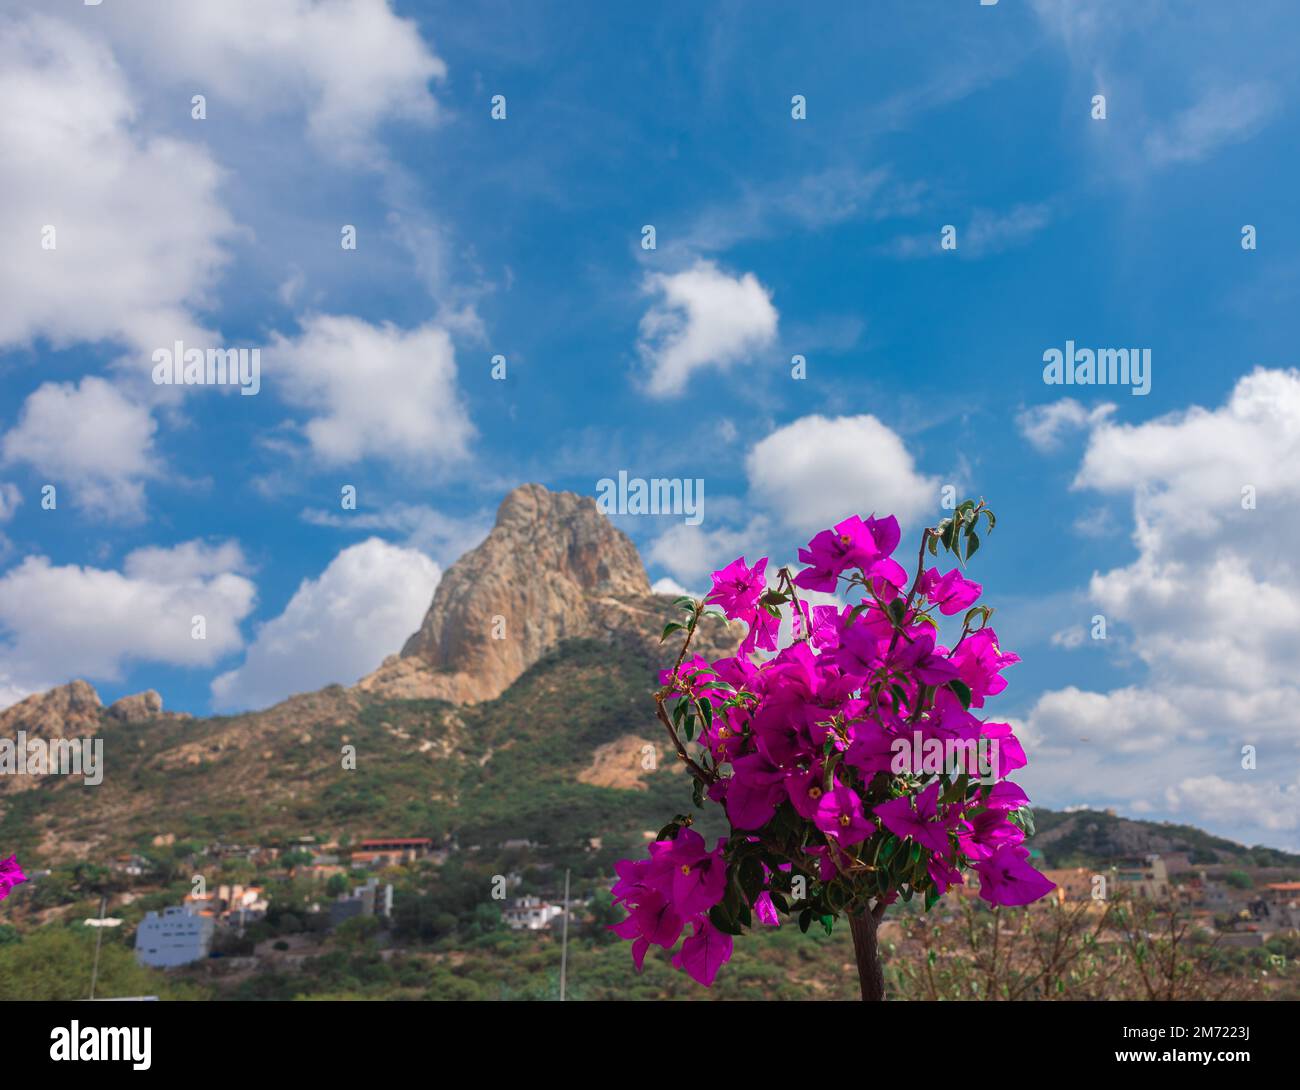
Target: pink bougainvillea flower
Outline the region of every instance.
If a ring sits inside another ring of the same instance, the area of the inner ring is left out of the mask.
[[[851,516],[835,526],[833,530],[824,530],[815,535],[806,548],[801,548],[798,553],[798,561],[811,566],[799,573],[795,580],[796,585],[805,589],[835,593],[839,576],[846,570],[868,568],[880,555],[869,529],[859,516]]]
[[[813,821],[815,825],[842,847],[847,848],[864,840],[875,831],[875,826],[864,815],[861,799],[856,792],[846,785],[837,783],[831,790],[821,795]]]
[[[1002,811],[986,809],[975,817],[964,822],[958,831],[959,844],[964,854],[972,860],[990,859],[1002,847],[1021,843],[1024,838],[1023,830],[1008,820]]]
[[[764,889],[754,901],[754,912],[757,918],[765,925],[780,928],[780,918],[775,905],[772,900],[770,891]]]
[[[11,856],[0,862],[0,900],[5,899],[15,885],[28,881],[15,856]]]
[[[931,857],[927,867],[928,872],[935,885],[937,892],[943,895],[952,885],[965,884],[960,870],[946,859],[939,853],[935,853]]]
[[[878,805],[873,810],[884,826],[901,839],[912,839],[932,851],[945,853],[950,850],[947,826],[937,820],[941,783],[937,779],[915,796],[915,809],[911,797],[903,796]]]
[[[937,604],[942,614],[950,616],[970,607],[982,595],[982,586],[963,577],[956,568],[941,576],[936,568],[930,568],[923,575],[918,587],[919,591],[932,603]]]
[[[980,878],[980,897],[991,904],[1011,906],[1025,905],[1044,897],[1057,886],[1029,864],[1030,851],[1020,845],[1007,845],[997,849],[989,859],[974,863]]]
[[[959,678],[972,690],[972,707],[982,707],[985,697],[996,695],[1006,688],[1007,680],[1000,676],[1002,670],[1021,661],[1017,654],[1002,651],[998,645],[996,631],[986,627],[969,635],[953,653],[951,661],[956,666]]]
[[[733,763],[734,772],[726,795],[726,808],[728,819],[736,829],[759,829],[771,819],[785,794],[782,784],[785,774],[761,753],[753,753],[736,759]]]
[[[628,917],[619,923],[612,925],[609,929],[624,939],[642,938],[649,944],[659,945],[667,949],[672,947],[680,936],[684,925],[681,917],[662,895],[653,890],[646,890],[639,894],[640,902],[630,907]]]
[[[711,986],[718,970],[731,956],[733,946],[732,937],[716,928],[706,919],[696,920],[694,933],[682,943],[681,948],[671,961],[674,967],[684,970],[695,980],[706,987]]]
[[[672,879],[667,891],[671,904],[679,915],[688,918],[706,911],[721,900],[725,891],[726,867],[724,856],[725,840],[720,840],[712,852],[707,851],[703,837],[690,829],[681,829],[674,840],[657,842],[669,846],[660,852],[651,871],[651,881],[663,889],[665,877]]]
[[[758,608],[748,617],[749,631],[739,649],[740,654],[745,656],[752,655],[755,650],[775,651],[777,646],[776,641],[780,627],[780,618]]]
[[[712,573],[714,588],[706,598],[706,603],[720,606],[727,618],[749,620],[757,610],[758,599],[766,590],[765,570],[768,558],[762,558],[751,568],[746,565],[742,555],[722,570]]]
[[[990,790],[983,803],[987,809],[1006,811],[1016,810],[1029,805],[1029,798],[1020,786],[1008,780],[1004,780],[995,784]]]

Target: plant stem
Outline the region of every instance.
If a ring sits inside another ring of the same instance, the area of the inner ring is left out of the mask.
[[[866,909],[849,917],[850,929],[853,937],[857,968],[863,1001],[881,1001],[885,999],[883,974],[877,940],[878,916],[870,909]]]

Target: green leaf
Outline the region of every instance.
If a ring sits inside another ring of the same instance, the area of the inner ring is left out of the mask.
[[[938,537],[932,534],[928,536],[927,543],[927,547],[931,555],[937,557]]]
[[[671,622],[665,626],[661,638],[661,644],[670,635],[674,632],[684,630],[686,626],[677,622]]]
[[[980,546],[980,539],[975,531],[972,529],[966,532],[966,556],[967,562],[973,556]]]
[[[957,802],[965,798],[969,780],[968,774],[963,772],[953,782],[940,796],[940,803],[950,804]]]
[[[798,920],[798,925],[801,932],[806,934],[813,919],[813,912],[811,908],[805,908],[800,914]]]
[[[950,689],[957,695],[962,704],[965,709],[969,710],[972,700],[972,693],[970,688],[966,683],[957,679],[953,679],[946,683]]]
[[[834,916],[829,914],[820,916],[819,921],[825,932],[829,937],[833,932]]]
[[[726,911],[722,904],[716,904],[708,910],[708,918],[717,929],[733,936],[744,934],[743,929]]]

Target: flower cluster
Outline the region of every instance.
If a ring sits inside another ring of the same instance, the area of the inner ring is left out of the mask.
[[[731,831],[710,850],[684,814],[666,826],[644,860],[620,862],[613,894],[629,915],[612,929],[629,941],[638,970],[652,944],[672,949],[689,928],[672,962],[707,987],[731,953],[732,937],[758,921],[772,926],[791,913],[805,932],[815,920],[829,932],[840,914],[880,913],[898,897],[922,896],[927,910],[969,870],[978,875],[980,896],[992,904],[1024,905],[1055,888],[1027,862],[1028,798],[1007,776],[1027,762],[1010,726],[984,717],[985,702],[1006,688],[1002,671],[1020,660],[1000,647],[980,586],[960,573],[925,566],[926,551],[968,560],[981,545],[977,528],[996,521],[982,502],[965,501],[948,520],[924,531],[914,578],[892,557],[901,537],[896,519],[851,517],[816,535],[797,555],[805,567],[796,574],[782,568],[769,588],[766,557],[750,567],[742,557],[713,575],[713,590],[703,602],[679,600],[687,619],[664,630],[686,634],[676,666],[664,672],[656,708],[678,755],[693,775],[696,805],[721,804]],[[688,652],[699,619],[715,611],[748,627],[737,654],[711,663]],[[965,614],[950,647],[942,641],[939,618]],[[809,606],[800,591],[834,594],[846,604]],[[788,618],[790,641],[778,649],[782,620]]]
[[[28,881],[14,855],[0,861],[0,900],[7,898],[14,885]]]

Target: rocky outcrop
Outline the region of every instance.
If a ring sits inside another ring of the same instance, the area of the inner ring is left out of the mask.
[[[122,697],[107,708],[107,715],[116,720],[127,723],[136,723],[158,718],[162,715],[163,702],[159,693],[154,690],[147,690],[143,692]]]
[[[540,484],[527,484],[514,489],[500,505],[494,528],[480,545],[463,556],[443,575],[420,629],[408,639],[403,649],[357,685],[359,689],[392,698],[436,698],[458,703],[473,703],[497,697],[532,664],[565,639],[608,638],[619,632],[651,630],[665,603],[651,592],[645,569],[634,544],[599,511],[592,497],[548,490]]]
[[[96,690],[86,681],[78,679],[42,693],[34,694],[0,712],[0,737],[13,738],[18,730],[47,738],[82,737],[97,732],[101,724],[102,703]]]

